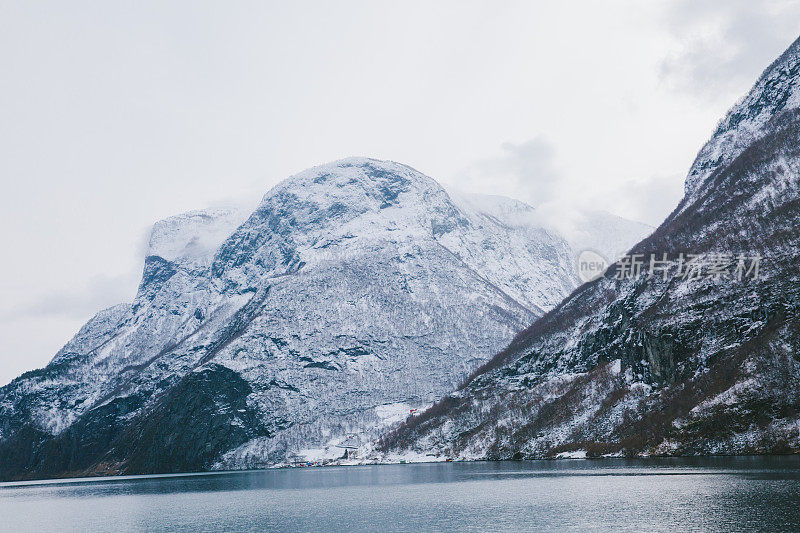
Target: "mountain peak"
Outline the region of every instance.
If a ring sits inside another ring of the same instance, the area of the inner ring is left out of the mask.
[[[319,203],[329,203],[345,199],[352,201],[356,200],[377,202],[377,207],[384,208],[390,206],[404,193],[412,191],[423,192],[434,192],[442,189],[437,182],[409,166],[394,162],[364,157],[349,157],[307,169],[288,178],[280,183],[265,195],[263,202],[268,202],[271,198],[289,193],[300,200],[313,200]]]
[[[714,172],[725,167],[742,152],[745,148],[771,131],[767,125],[775,118],[787,111],[800,107],[800,88],[798,82],[800,75],[800,38],[797,38],[782,55],[766,68],[749,92],[732,107],[721,121],[711,138],[699,152],[686,179],[685,192],[687,199],[695,198],[703,188],[703,185]]]
[[[171,261],[182,259],[196,259],[213,253],[224,240],[246,219],[248,212],[243,206],[231,206],[194,210],[166,218],[155,223],[151,231],[146,256],[158,256],[166,260]]]

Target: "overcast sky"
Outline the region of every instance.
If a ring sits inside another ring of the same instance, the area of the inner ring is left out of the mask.
[[[102,307],[133,299],[142,263],[143,246],[150,225],[159,218],[232,199],[257,199],[279,180],[310,166],[354,154],[404,162],[446,184],[468,190],[510,195],[535,204],[599,208],[656,225],[678,202],[687,168],[726,110],[800,33],[800,5],[796,2],[707,1],[465,2],[276,2],[80,2],[0,1],[0,229],[3,251],[0,273],[0,385],[26,370],[43,366],[85,320]]]

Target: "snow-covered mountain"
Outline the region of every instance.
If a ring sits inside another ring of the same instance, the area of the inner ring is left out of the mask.
[[[534,223],[529,205],[497,197],[454,201],[435,181],[404,165],[371,159],[353,158],[306,170],[273,187],[252,214],[229,208],[197,211],[160,221],[153,227],[142,279],[135,300],[100,312],[42,369],[28,372],[0,390],[0,478],[110,472],[162,472],[263,465],[303,457],[342,455],[335,445],[345,439],[368,440],[389,423],[445,394],[538,316],[556,306],[577,284],[573,250],[564,239]]]
[[[612,267],[604,277],[580,287],[557,308],[536,321],[454,393],[420,416],[415,416],[382,440],[380,450],[389,458],[422,452],[462,458],[516,458],[567,455],[741,454],[800,452],[800,227],[800,39],[763,73],[749,94],[732,108],[689,170],[684,200],[660,227],[631,251],[641,260],[641,275],[635,274],[633,257]]]

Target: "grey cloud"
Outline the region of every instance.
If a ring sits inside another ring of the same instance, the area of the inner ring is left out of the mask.
[[[542,224],[566,231],[576,222],[575,218],[581,213],[593,210],[604,210],[625,218],[657,227],[677,205],[683,194],[683,177],[679,175],[656,175],[644,178],[627,180],[616,185],[612,184],[588,198],[580,192],[581,184],[569,181],[557,169],[555,162],[555,151],[548,141],[540,137],[519,144],[509,143],[502,144],[502,154],[496,157],[477,161],[461,174],[456,184],[459,189],[489,194],[498,194],[522,200],[537,207]]]
[[[677,206],[683,195],[683,177],[679,175],[670,175],[668,176],[653,176],[642,179],[628,181],[612,189],[606,201],[609,205],[615,205],[613,210],[619,215],[632,220],[643,222],[655,227],[660,225],[664,220]]]
[[[507,142],[502,145],[502,155],[478,161],[460,175],[459,187],[469,190],[482,189],[478,192],[489,193],[499,193],[514,197],[534,205],[540,205],[553,199],[560,176],[554,165],[554,149],[544,138],[537,138],[518,144]]]
[[[100,310],[124,302],[129,301],[133,298],[137,284],[135,274],[131,274],[122,276],[95,276],[84,286],[49,294],[20,305],[7,311],[3,314],[2,319],[11,321],[42,317],[54,317],[72,319],[85,319]]]
[[[660,65],[660,73],[663,81],[675,89],[688,92],[702,99],[718,98],[726,92],[741,92],[746,86],[754,81],[761,71],[797,37],[800,30],[800,2],[736,0],[722,2],[715,0],[680,0],[669,4],[666,15],[669,31],[684,44],[680,50],[663,59]]]

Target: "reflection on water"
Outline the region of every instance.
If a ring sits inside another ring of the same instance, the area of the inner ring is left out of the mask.
[[[14,531],[168,530],[173,531],[242,530],[419,530],[598,530],[663,531],[800,530],[800,457],[774,457],[770,458],[697,458],[630,460],[624,459],[462,463],[293,469],[177,476],[150,476],[62,482],[0,483],[0,529]]]

